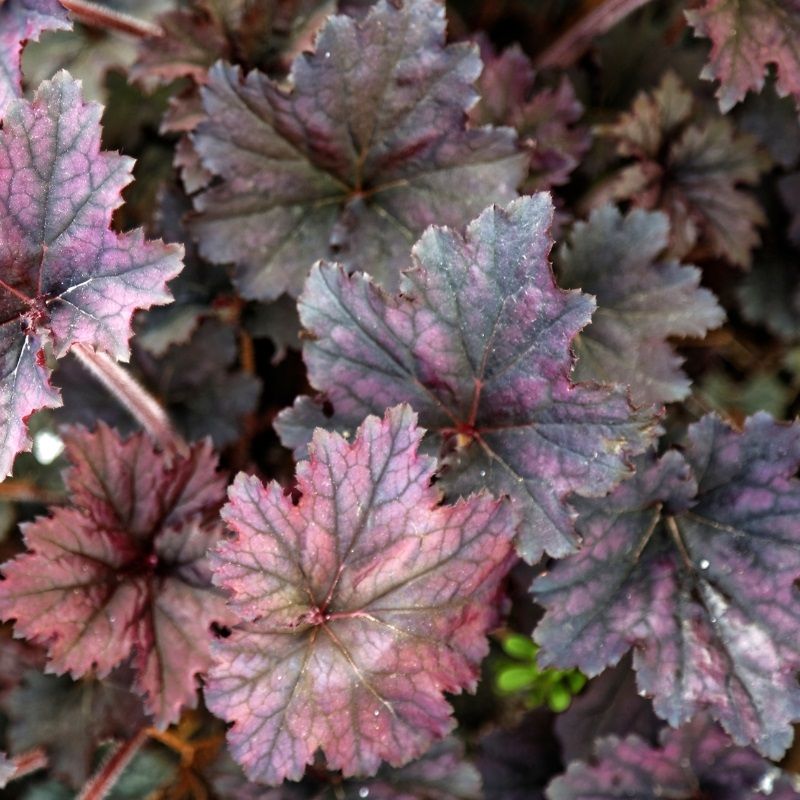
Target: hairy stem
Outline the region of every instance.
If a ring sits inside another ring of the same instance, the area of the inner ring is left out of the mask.
[[[163,36],[163,30],[157,25],[127,14],[110,9],[89,0],[60,0],[62,6],[72,13],[76,20],[87,26],[123,33],[142,38]]]
[[[126,768],[148,738],[148,728],[144,727],[129,740],[118,746],[103,763],[85,785],[77,796],[76,800],[104,800],[115,785]]]
[[[118,401],[142,426],[162,448],[174,450],[183,454],[188,452],[186,444],[174,430],[163,408],[129,373],[107,354],[97,351],[86,345],[78,344],[73,346],[72,351],[81,363]]]
[[[632,12],[647,4],[651,0],[606,0],[579,19],[563,33],[534,60],[536,68],[568,67],[579,59],[590,45],[593,39],[609,30]]]

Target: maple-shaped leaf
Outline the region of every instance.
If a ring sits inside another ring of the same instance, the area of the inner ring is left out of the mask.
[[[374,775],[383,759],[396,767],[412,759],[452,728],[451,709],[441,694],[475,687],[479,662],[488,650],[485,633],[495,620],[498,583],[513,561],[511,546],[514,526],[510,503],[482,494],[441,506],[439,489],[431,485],[436,460],[416,453],[422,434],[408,405],[388,409],[383,420],[369,416],[359,428],[351,445],[343,436],[319,430],[314,435],[310,460],[297,464],[297,503],[274,481],[266,487],[256,478],[238,475],[222,514],[236,538],[221,542],[213,557],[214,581],[230,593],[230,606],[244,621],[219,642],[204,694],[210,710],[233,723],[227,735],[232,752],[250,779],[275,784],[286,778],[298,780],[321,748],[331,769],[341,769],[345,775]]]
[[[537,86],[536,73],[530,61],[518,45],[513,45],[497,55],[486,36],[479,39],[484,67],[477,85],[482,98],[470,113],[470,119],[477,124],[507,125],[517,129],[522,145],[530,155],[529,175],[524,184],[526,193],[564,184],[589,148],[590,140],[587,129],[577,125],[583,114],[583,107],[577,98],[569,78],[565,74],[556,87]]]
[[[186,456],[160,453],[143,433],[124,440],[102,423],[94,434],[75,427],[64,434],[67,455],[73,465],[65,477],[73,505],[54,509],[50,516],[21,526],[29,551],[4,565],[0,591],[0,617],[15,620],[15,634],[48,645],[49,671],[79,677],[93,671],[101,678],[129,658],[136,672],[135,688],[146,697],[146,708],[160,726],[176,720],[182,708],[196,703],[196,675],[205,671],[210,662],[209,626],[229,619],[222,597],[212,588],[205,551],[219,539],[221,526],[215,517],[222,500],[225,481],[216,471],[216,459],[208,442],[193,446]]]
[[[132,160],[100,149],[100,106],[83,103],[79,85],[64,71],[40,86],[33,101],[14,100],[5,115],[0,137],[0,363],[0,477],[9,474],[15,453],[29,447],[26,420],[35,409],[60,406],[59,393],[50,383],[44,355],[44,345],[51,345],[56,357],[62,357],[76,342],[99,348],[120,359],[127,359],[132,311],[170,300],[165,282],[180,272],[182,247],[144,239],[140,230],[119,234],[109,229],[112,213],[121,203],[120,191],[129,183]]]
[[[552,782],[547,791],[547,800],[610,800],[615,799],[658,800],[665,797],[674,800],[761,800],[766,796],[778,800],[798,800],[800,794],[793,787],[790,777],[751,749],[735,746],[719,728],[703,716],[677,731],[665,729],[661,736],[660,747],[654,747],[634,735],[623,739],[613,736],[598,740],[591,764],[580,761],[572,763],[565,774]]]
[[[633,410],[622,389],[570,382],[572,340],[590,319],[594,304],[590,296],[557,288],[548,259],[553,208],[549,195],[543,193],[512,202],[507,209],[489,208],[468,226],[465,237],[447,228],[429,228],[411,252],[415,268],[405,273],[400,296],[388,296],[365,275],[349,275],[335,266],[315,265],[299,304],[302,324],[311,334],[303,346],[311,386],[325,393],[335,412],[330,420],[306,397],[281,414],[277,427],[285,445],[303,447],[315,425],[351,429],[366,415],[398,402],[409,402],[448,455],[449,465],[442,477],[445,491],[465,494],[483,488],[511,496],[522,515],[517,547],[524,559],[535,562],[544,550],[558,557],[576,546],[570,512],[561,499],[569,492],[602,495],[629,473],[626,456],[642,451],[654,434],[653,409]]]
[[[76,789],[82,786],[91,774],[99,746],[110,739],[124,740],[132,737],[146,722],[140,699],[130,692],[124,684],[127,676],[120,672],[112,673],[104,682],[90,676],[75,682],[66,676],[45,675],[36,670],[28,670],[22,683],[10,696],[4,706],[9,719],[8,738],[14,754],[21,754],[32,748],[43,747],[47,753],[49,772]]]
[[[720,326],[725,316],[714,295],[708,290],[699,288],[700,272],[695,267],[681,265],[673,260],[658,260],[668,243],[669,224],[665,214],[633,210],[624,218],[614,206],[607,206],[591,213],[588,223],[576,222],[568,242],[561,251],[557,271],[560,283],[567,288],[579,288],[595,295],[598,305],[591,322],[575,341],[578,360],[575,377],[580,380],[596,380],[629,385],[634,403],[669,402],[682,399],[689,393],[690,382],[680,367],[682,360],[674,351],[666,337],[690,336],[703,337],[708,330]]]
[[[701,7],[684,12],[697,36],[710,38],[712,45],[708,62],[701,73],[702,78],[721,82],[716,93],[721,111],[725,114],[751,90],[759,92],[763,89],[769,65],[775,65],[777,69],[776,90],[781,97],[792,95],[800,109],[800,7],[795,0],[705,0]]]
[[[218,796],[227,800],[365,800],[479,800],[483,797],[480,774],[465,756],[463,745],[456,737],[452,736],[432,745],[423,756],[403,767],[395,768],[383,765],[374,777],[341,779],[338,775],[321,770],[311,770],[300,783],[285,782],[278,788],[268,789],[261,785],[250,782],[227,754],[215,760],[206,774]]]
[[[21,54],[24,45],[28,40],[37,40],[42,32],[50,30],[66,29],[70,27],[66,10],[58,0],[4,0],[0,5],[0,120],[4,118],[13,100],[22,96]]]
[[[162,34],[142,39],[139,44],[138,58],[131,70],[131,77],[149,84],[158,83],[166,84],[179,78],[188,78],[199,85],[205,82],[209,68],[219,59],[269,71],[281,71],[281,58],[299,37],[309,38],[304,28],[332,3],[327,0],[237,0],[220,3],[213,0],[190,0],[187,6],[161,14],[156,18]]]
[[[693,98],[673,73],[666,73],[658,87],[651,93],[643,92],[637,96],[630,111],[621,115],[616,123],[597,127],[597,131],[615,141],[619,155],[630,161],[593,194],[592,205],[602,205],[609,199],[628,200],[635,206],[650,210],[660,209],[669,216],[671,231],[669,255],[679,259],[697,248],[744,267],[750,266],[751,250],[760,242],[756,227],[765,223],[765,215],[757,201],[744,187],[756,184],[770,160],[758,147],[755,137],[737,132],[729,120],[714,115],[704,115],[693,105]]]
[[[548,610],[535,633],[542,665],[575,666],[594,676],[633,647],[639,689],[652,696],[656,712],[676,727],[706,707],[739,744],[752,743],[767,756],[778,759],[792,740],[791,722],[800,718],[800,690],[795,679],[800,662],[800,620],[795,582],[800,574],[800,483],[793,477],[800,462],[800,425],[779,425],[765,412],[749,418],[742,432],[736,432],[710,414],[691,427],[684,455],[672,450],[659,459],[652,455],[641,458],[635,475],[602,500],[575,499],[580,515],[576,526],[584,539],[581,551],[559,562],[533,583],[534,595]]]
[[[445,8],[435,0],[406,0],[401,6],[380,0],[362,20],[333,15],[318,33],[314,54],[301,54],[293,64],[288,89],[255,70],[243,78],[239,69],[220,63],[212,69],[202,95],[206,116],[192,137],[204,167],[219,177],[219,183],[193,198],[197,212],[192,229],[199,241],[202,255],[214,262],[237,264],[236,283],[245,298],[274,299],[286,291],[296,297],[314,260],[334,256],[350,268],[372,272],[389,288],[396,288],[409,248],[426,227],[434,223],[461,226],[489,203],[510,201],[527,168],[527,157],[517,149],[515,134],[510,129],[466,128],[466,112],[478,97],[473,86],[482,65],[473,45],[445,43]]]

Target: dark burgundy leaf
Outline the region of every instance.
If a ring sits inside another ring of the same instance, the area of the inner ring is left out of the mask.
[[[635,677],[630,658],[626,655],[620,663],[593,679],[579,696],[574,699],[569,708],[558,716],[555,723],[555,731],[561,746],[563,757],[566,762],[591,757],[596,739],[611,735],[623,736],[633,734],[655,745],[658,731],[664,726],[653,712],[652,703],[637,692]]]
[[[205,82],[208,70],[217,60],[221,59],[270,71],[281,70],[280,57],[303,33],[307,39],[312,34],[304,29],[329,4],[324,0],[230,0],[222,3],[211,0],[190,0],[187,6],[160,15],[157,20],[163,35],[141,40],[137,62],[131,70],[132,78],[149,83],[167,83],[181,77],[189,78],[199,85]]]
[[[766,222],[764,211],[745,187],[754,185],[770,163],[766,154],[758,150],[755,138],[737,132],[729,120],[699,112],[691,95],[673,73],[667,73],[653,93],[640,93],[629,112],[624,113],[615,124],[600,127],[598,132],[615,140],[619,155],[630,160],[592,199],[593,205],[601,205],[609,199],[629,200],[637,207],[663,210],[670,219],[671,234],[668,255],[680,259],[698,247],[742,267],[749,267],[752,249],[760,242],[756,228]]]
[[[120,191],[129,183],[132,160],[100,149],[100,106],[83,103],[79,85],[63,72],[40,86],[33,101],[13,100],[0,129],[0,383],[0,477],[9,474],[16,453],[31,446],[25,421],[35,409],[60,406],[60,395],[50,383],[44,348],[50,345],[56,357],[63,357],[76,342],[96,347],[120,359],[127,359],[132,311],[170,301],[165,282],[180,272],[182,247],[145,240],[140,230],[119,234],[108,229],[113,211],[121,204]]]
[[[365,275],[348,276],[341,268],[323,265],[314,267],[299,305],[302,323],[311,335],[303,347],[311,384],[332,402],[335,414],[328,420],[308,398],[301,398],[291,410],[281,413],[277,427],[285,444],[303,449],[315,425],[351,430],[365,416],[398,402],[410,402],[435,437],[430,447],[444,447],[449,460],[441,482],[447,492],[466,494],[483,487],[512,497],[522,515],[517,548],[525,559],[535,563],[544,551],[557,556],[573,550],[576,544],[570,512],[561,499],[570,491],[602,495],[629,473],[628,456],[645,448],[656,428],[652,409],[632,409],[623,391],[596,385],[571,383],[572,340],[591,318],[593,299],[576,291],[566,292],[556,287],[548,259],[553,206],[549,196],[543,193],[512,202],[507,209],[490,208],[469,226],[465,237],[444,227],[427,230],[412,252],[414,268],[406,272],[399,296],[387,296]]]
[[[158,359],[135,347],[134,365],[143,377],[143,382],[162,398],[171,418],[191,442],[210,436],[217,447],[222,447],[236,440],[242,432],[243,418],[255,408],[262,388],[261,379],[237,367],[239,350],[235,327],[212,318],[204,320],[186,343],[173,345]]]
[[[74,788],[81,787],[91,773],[97,749],[106,740],[113,738],[124,740],[132,736],[145,722],[141,700],[127,690],[128,677],[116,671],[103,681],[88,677],[75,682],[67,676],[56,677],[30,670],[19,688],[11,694],[6,706],[10,721],[8,737],[15,755],[34,747],[43,747],[48,755],[49,767],[55,776],[66,781]]]
[[[591,676],[616,662],[633,646],[639,689],[653,697],[655,711],[676,728],[706,707],[739,744],[751,743],[768,757],[779,758],[792,740],[791,722],[800,719],[800,693],[795,677],[800,663],[800,619],[795,582],[800,574],[800,483],[793,477],[800,462],[800,424],[781,425],[762,413],[750,418],[739,434],[711,414],[690,428],[685,457],[672,450],[659,459],[651,455],[640,459],[636,474],[604,499],[574,501],[580,513],[577,526],[585,542],[580,552],[556,564],[533,584],[535,596],[548,610],[534,636],[541,645],[540,664],[577,667]]]
[[[489,203],[510,201],[526,170],[526,157],[517,150],[515,135],[509,129],[465,128],[466,112],[477,98],[473,85],[482,65],[473,45],[445,45],[445,9],[435,0],[407,0],[400,6],[380,0],[360,22],[345,16],[331,16],[317,36],[314,54],[301,54],[294,62],[288,90],[256,70],[243,77],[239,69],[219,62],[212,69],[202,97],[206,116],[192,137],[203,166],[220,178],[217,185],[194,197],[197,214],[192,227],[204,256],[217,263],[235,262],[237,286],[247,299],[274,299],[286,292],[297,297],[312,263],[322,257],[337,257],[350,268],[372,272],[391,289],[396,288],[409,248],[426,227],[433,223],[461,226]]]
[[[231,594],[230,606],[243,620],[228,638],[219,640],[205,696],[211,710],[233,723],[228,735],[232,753],[251,779],[275,784],[287,778],[297,781],[320,748],[330,769],[341,769],[345,775],[374,775],[383,759],[396,767],[419,755],[454,726],[449,706],[441,694],[475,687],[479,662],[488,650],[485,633],[495,621],[498,583],[512,563],[511,542],[514,525],[510,504],[483,494],[442,506],[439,491],[430,485],[436,461],[416,453],[422,434],[408,405],[390,409],[383,420],[368,416],[350,444],[338,434],[316,431],[309,461],[297,465],[297,505],[275,481],[266,487],[256,478],[239,474],[222,515],[237,537],[221,542],[214,556],[215,581]]]
[[[716,93],[722,113],[727,112],[751,90],[761,92],[770,64],[777,67],[776,89],[781,97],[792,95],[800,108],[800,7],[795,0],[705,0],[701,7],[686,11],[686,16],[696,35],[711,38],[712,46],[708,62],[700,77],[721,82]]]
[[[518,724],[493,731],[480,740],[476,756],[476,762],[483,779],[485,800],[544,800],[544,790],[551,778],[563,769],[558,743],[553,734],[553,723],[555,715],[549,711],[541,709],[528,712]]]
[[[176,720],[182,708],[196,704],[196,674],[204,672],[210,663],[209,630],[211,623],[229,618],[222,598],[211,587],[206,551],[221,535],[216,513],[222,501],[224,479],[216,473],[216,461],[208,442],[194,446],[186,456],[159,453],[142,433],[123,440],[111,429],[101,424],[95,433],[73,428],[64,434],[71,466],[66,478],[73,506],[53,509],[51,516],[21,526],[29,551],[3,566],[4,581],[0,585],[0,616],[15,620],[16,634],[48,646],[49,670],[76,678],[93,671],[101,678],[130,657],[136,672],[135,688],[146,697],[146,708],[161,727]]]
[[[678,731],[665,730],[661,737],[661,747],[655,748],[635,736],[623,739],[608,737],[598,742],[592,763],[572,762],[565,775],[552,781],[547,791],[547,800],[609,800],[616,798],[696,800],[761,800],[766,796],[778,800],[796,800],[800,795],[793,789],[789,776],[748,748],[736,747],[718,727],[701,717]]]
[[[591,144],[587,128],[577,125],[583,114],[583,107],[577,98],[568,77],[564,75],[556,87],[545,87],[537,84],[535,71],[527,57],[517,45],[511,46],[498,55],[485,38],[480,38],[481,54],[485,64],[478,83],[481,100],[470,112],[470,119],[477,124],[508,125],[516,129],[524,146],[530,154],[529,175],[524,184],[525,192],[531,192],[566,183]]]
[[[628,385],[635,403],[671,402],[682,399],[689,393],[690,383],[680,367],[682,361],[668,341],[668,337],[704,336],[707,330],[720,326],[726,316],[710,290],[699,288],[700,272],[695,267],[679,265],[675,260],[658,260],[668,243],[669,225],[666,215],[635,210],[623,218],[616,208],[607,206],[592,212],[588,223],[577,222],[557,261],[560,283],[567,288],[580,288],[596,297],[598,305],[591,322],[576,338],[577,365],[574,376],[579,380],[594,380]]]

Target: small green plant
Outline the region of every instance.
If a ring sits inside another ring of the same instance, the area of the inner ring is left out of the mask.
[[[586,676],[576,669],[562,670],[550,668],[543,669],[538,665],[537,658],[539,647],[530,637],[516,633],[510,633],[502,638],[501,645],[506,657],[501,658],[498,663],[495,678],[495,685],[499,693],[506,695],[525,694],[525,705],[530,708],[546,705],[556,713],[566,710],[571,703],[573,697],[580,692],[587,682]]]

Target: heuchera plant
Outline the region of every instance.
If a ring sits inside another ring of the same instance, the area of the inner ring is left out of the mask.
[[[800,6],[791,0],[510,0],[0,0],[0,791],[13,800],[376,800],[747,800],[800,798],[800,479]]]

